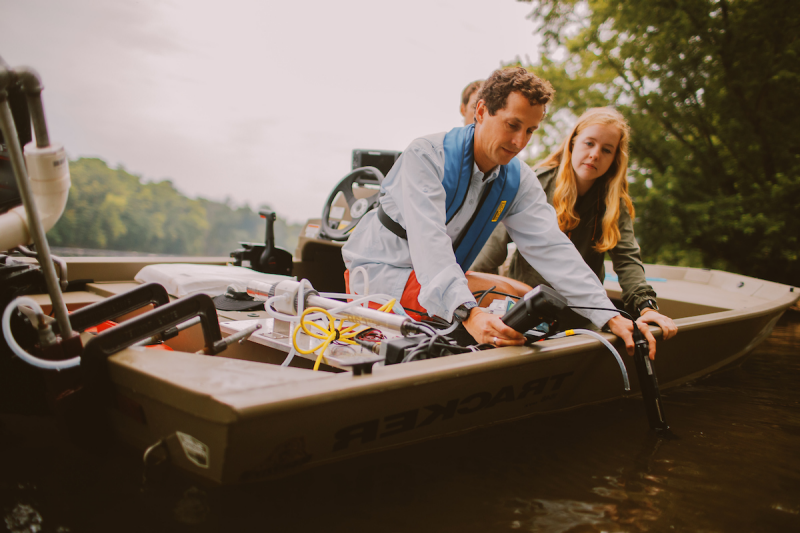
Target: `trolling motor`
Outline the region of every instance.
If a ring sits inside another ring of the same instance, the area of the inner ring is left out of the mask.
[[[622,309],[607,309],[573,306],[568,307],[572,309],[591,309],[616,311],[633,322],[633,336],[635,348],[634,355],[634,360],[650,428],[662,436],[667,436],[671,435],[670,429],[665,420],[660,395],[657,378],[652,364],[649,358],[649,344],[643,333],[639,329],[638,325],[633,317]],[[620,365],[624,372],[624,364],[619,360]],[[627,373],[626,376],[626,390],[628,390],[627,383]]]
[[[259,272],[291,276],[293,268],[293,258],[291,252],[275,246],[274,225],[276,218],[275,212],[268,210],[260,210],[259,215],[266,220],[265,244],[249,243],[241,242],[242,249],[231,252],[230,256],[234,259],[234,266],[241,266],[250,268]]]
[[[668,432],[670,428],[666,422],[664,416],[657,378],[648,353],[649,347],[648,342],[634,320],[634,329],[633,334],[635,346],[634,360],[650,427],[652,429],[659,433]]]

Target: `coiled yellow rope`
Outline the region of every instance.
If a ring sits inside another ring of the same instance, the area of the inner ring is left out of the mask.
[[[300,323],[294,330],[292,337],[294,347],[297,352],[306,355],[319,351],[312,370],[317,371],[321,362],[325,360],[324,354],[330,343],[337,340],[350,344],[357,344],[351,339],[365,330],[353,331],[359,325],[355,324],[342,329],[343,319],[339,319],[338,326],[336,320],[327,310],[317,307],[311,307],[304,310],[300,318]],[[301,329],[309,336],[323,341],[308,350],[301,349],[297,343],[297,334]],[[306,316],[312,313],[323,313],[328,319],[327,329],[310,320],[306,320]],[[397,299],[392,299],[377,310],[390,313]],[[307,326],[313,326],[317,331],[310,330]]]

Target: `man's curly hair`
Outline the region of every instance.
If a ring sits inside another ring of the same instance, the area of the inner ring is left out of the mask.
[[[478,99],[484,101],[490,115],[494,116],[498,111],[506,106],[508,97],[511,92],[520,92],[529,102],[532,106],[541,105],[546,106],[554,97],[555,91],[550,83],[521,67],[515,67],[495,70],[484,83],[479,92]]]

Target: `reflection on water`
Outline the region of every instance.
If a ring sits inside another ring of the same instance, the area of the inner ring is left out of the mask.
[[[742,366],[674,390],[662,391],[667,419],[678,438],[661,441],[648,431],[644,408],[635,400],[622,400],[558,415],[543,416],[317,469],[290,478],[256,485],[223,489],[199,485],[173,471],[156,472],[143,482],[139,457],[126,449],[113,449],[106,457],[88,456],[66,446],[50,424],[24,417],[2,417],[0,453],[0,501],[6,529],[13,532],[143,531],[431,531],[633,532],[653,531],[800,531],[800,326],[800,313],[781,318],[773,333]]]
[[[26,504],[18,503],[11,511],[6,514],[5,519],[6,528],[13,533],[30,531],[32,532],[41,530],[42,518],[40,514],[31,506]]]

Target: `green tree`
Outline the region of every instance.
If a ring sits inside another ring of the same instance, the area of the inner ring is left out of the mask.
[[[529,68],[552,82],[557,91],[555,106],[549,112],[557,118],[581,113],[590,106],[615,105],[628,119],[633,129],[630,176],[638,214],[637,231],[646,261],[689,264],[695,263],[793,284],[800,284],[798,241],[800,237],[800,115],[795,96],[800,80],[800,11],[795,0],[587,0],[534,0],[533,19],[544,40],[542,58]],[[560,123],[557,119],[545,132],[544,144],[552,143]]]
[[[137,176],[131,175],[122,168],[111,169],[100,159],[83,158],[70,163],[72,185],[64,214],[47,235],[51,244],[58,246],[190,256],[209,255],[227,255],[237,247],[240,241],[263,242],[265,222],[247,206],[235,207],[227,200],[223,203],[202,199],[190,199],[184,196],[168,181],[145,183]],[[276,244],[293,252],[302,226],[288,224],[279,217],[275,230]]]

